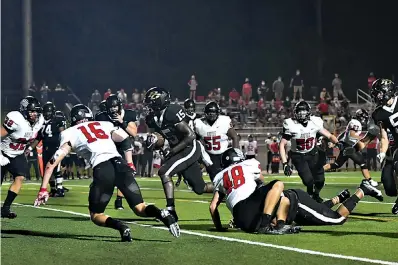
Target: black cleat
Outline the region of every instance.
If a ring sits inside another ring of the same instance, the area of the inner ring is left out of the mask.
[[[182,180],[182,176],[180,175],[178,175],[178,178],[175,184],[175,187],[179,187],[181,183]]]
[[[123,204],[122,199],[117,198],[115,201],[114,206],[116,210],[124,210],[124,208],[122,204]]]
[[[63,187],[64,191],[65,192],[69,192],[69,189],[65,187]]]
[[[379,201],[383,201],[383,196],[381,191],[375,187],[372,186],[368,180],[363,180],[361,183],[359,188],[364,192],[364,195],[368,195],[373,197],[379,200]]]
[[[65,196],[64,189],[62,188],[58,188],[56,191],[54,198],[55,197],[64,197]]]
[[[336,196],[339,198],[339,203],[342,203],[351,196],[351,195],[348,189],[346,189],[342,191]]]
[[[312,196],[312,197],[316,202],[321,203],[323,202],[323,200],[319,195],[319,194],[314,193]]]
[[[119,230],[121,237],[121,242],[131,242],[133,241],[131,235],[131,230],[127,225],[123,225],[121,229]]]
[[[265,227],[260,228],[257,232],[259,234],[266,234],[277,235],[292,234],[299,233],[301,229],[300,227],[295,228],[294,226],[286,225],[279,229],[277,229],[274,227],[270,225]]]
[[[392,214],[397,215],[398,213],[398,201],[396,202],[395,203],[392,208]]]
[[[178,216],[176,212],[174,207],[167,207],[168,212],[173,216],[176,222],[178,222]]]
[[[56,189],[51,189],[49,195],[49,197],[56,197],[57,191]]]
[[[17,217],[17,214],[16,213],[11,211],[10,208],[7,208],[1,207],[1,217],[4,218],[13,219]]]
[[[178,224],[176,220],[170,212],[169,210],[163,209],[161,212],[162,219],[161,220],[164,224],[166,226],[169,228],[169,232],[175,237],[179,237],[180,235],[180,229]]]

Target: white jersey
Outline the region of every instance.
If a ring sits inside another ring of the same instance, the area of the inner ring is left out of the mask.
[[[197,119],[195,122],[195,131],[198,136],[203,140],[205,144],[205,148],[208,153],[215,155],[224,153],[228,148],[228,138],[227,134],[228,130],[232,127],[231,119],[227,116],[223,115],[219,115],[219,116],[212,126],[204,119]]]
[[[256,155],[257,145],[257,141],[247,141],[245,144],[245,149],[246,153],[244,154],[249,155]]]
[[[112,139],[111,132],[116,129],[111,122],[103,121],[90,121],[78,124],[61,132],[61,139],[60,146],[69,142],[72,148],[77,154],[87,160],[91,165],[93,167],[112,158],[120,156]]]
[[[362,126],[360,122],[359,121],[355,119],[351,119],[351,120],[348,124],[344,132],[338,136],[339,141],[343,142],[350,146],[354,146],[359,140],[359,138],[352,137],[350,134],[351,131],[354,131],[356,136],[360,136],[360,135],[362,132]]]
[[[1,149],[3,153],[9,157],[13,158],[24,153],[25,150],[28,143],[32,141],[36,138],[39,131],[44,123],[44,119],[41,113],[38,120],[35,124],[31,125],[29,121],[18,111],[10,111],[6,116],[4,121],[3,126],[8,132],[8,134],[1,142]]]
[[[253,159],[246,160],[236,164],[234,164],[223,170],[216,175],[213,181],[215,189],[215,191],[219,191],[222,193],[226,194],[226,204],[230,211],[232,212],[235,205],[239,202],[249,197],[255,190],[257,186],[256,180],[260,178],[261,175],[260,162],[253,158]]]
[[[323,120],[319,117],[311,116],[309,122],[308,120],[307,126],[303,126],[302,124],[297,121],[290,118],[284,120],[283,127],[283,134],[291,136],[291,151],[299,153],[308,153],[316,146],[317,140],[316,136],[319,131],[323,129]]]

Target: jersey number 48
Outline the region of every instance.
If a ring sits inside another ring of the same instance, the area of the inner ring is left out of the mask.
[[[242,166],[238,165],[223,173],[223,186],[228,194],[233,190],[231,189],[236,189],[243,185],[245,182],[245,180],[243,171]]]

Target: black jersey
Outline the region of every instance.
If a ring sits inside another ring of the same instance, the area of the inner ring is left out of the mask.
[[[135,111],[122,109],[124,110],[121,111],[121,115],[123,119],[123,121],[128,123],[130,122],[134,122],[137,120],[137,116]],[[95,120],[98,121],[108,121],[113,123],[116,125],[117,125],[114,121],[108,114],[107,112],[100,112],[95,115]]]
[[[48,120],[45,121],[39,133],[39,137],[43,142],[44,150],[51,149],[56,149],[59,147],[60,141],[60,128],[64,128],[65,130],[66,125],[66,121],[64,116],[59,115],[55,115],[52,119]]]
[[[176,146],[180,141],[184,139],[184,135],[176,129],[175,125],[183,121],[186,121],[186,114],[184,110],[180,105],[176,104],[170,104],[166,109],[162,111],[160,116],[158,117],[151,114],[146,117],[146,122],[149,128],[153,128],[156,132],[161,134],[164,138],[168,140],[170,147]]]
[[[383,128],[387,131],[388,128],[393,138],[394,138],[396,142],[398,139],[398,97],[395,97],[394,101],[392,105],[388,107],[386,106],[380,106],[374,110],[372,114],[372,118],[375,124],[382,127]]]

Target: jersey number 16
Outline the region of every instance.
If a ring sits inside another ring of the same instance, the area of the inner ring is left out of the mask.
[[[93,122],[82,126],[77,127],[77,129],[81,130],[81,131],[84,135],[86,138],[88,143],[92,143],[96,141],[98,140],[96,139],[107,139],[110,137],[101,129],[96,127],[100,126],[100,123],[98,122]],[[87,129],[86,127],[87,125]]]

